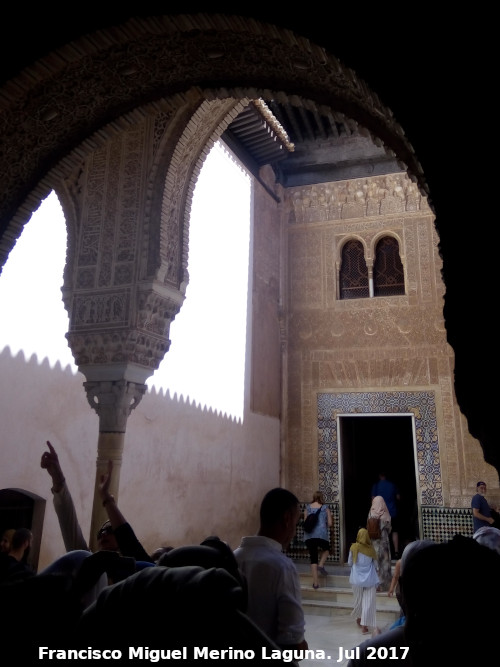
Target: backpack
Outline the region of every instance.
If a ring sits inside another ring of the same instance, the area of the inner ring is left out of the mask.
[[[380,522],[378,518],[373,517],[369,517],[367,521],[367,529],[370,539],[380,539],[381,535],[380,528]]]
[[[321,511],[321,507],[317,511],[313,513],[309,513],[305,519],[303,527],[305,532],[310,533],[312,532],[318,523],[319,515]]]

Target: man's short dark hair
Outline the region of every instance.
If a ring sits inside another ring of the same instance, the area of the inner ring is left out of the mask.
[[[291,492],[283,488],[277,487],[267,492],[262,501],[260,509],[260,519],[261,525],[268,526],[274,525],[281,520],[286,512],[298,506],[299,502],[298,498]]]
[[[30,530],[26,528],[18,528],[15,532],[12,538],[11,543],[12,549],[16,550],[22,547],[25,541],[30,541],[32,537],[32,534]]]

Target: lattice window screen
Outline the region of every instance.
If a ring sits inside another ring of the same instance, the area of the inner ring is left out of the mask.
[[[403,266],[399,254],[399,246],[397,240],[392,237],[384,237],[377,242],[374,267],[374,296],[381,296],[404,295],[405,291]]]
[[[342,251],[342,257],[339,280],[340,280],[340,299],[346,299],[364,298],[369,297],[369,290],[368,273],[362,242],[355,240],[351,240],[344,245]]]

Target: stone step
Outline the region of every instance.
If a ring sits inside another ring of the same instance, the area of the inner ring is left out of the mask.
[[[305,614],[313,616],[315,615],[322,616],[346,616],[351,614],[353,607],[352,603],[349,605],[342,602],[336,602],[325,600],[308,599],[303,596],[302,605]],[[381,608],[377,605],[377,623],[378,627],[382,627],[389,626],[400,617],[399,606],[397,611],[389,609]]]
[[[312,576],[310,572],[310,568],[301,563],[298,567],[302,596],[302,605],[306,614],[317,615],[349,615],[353,608],[353,599],[352,588],[349,582],[349,568],[331,566],[327,567],[328,576],[319,576],[320,587],[316,590],[312,586]],[[391,625],[400,615],[400,608],[396,597],[388,597],[386,593],[377,593],[376,599],[377,609],[377,622],[379,626]]]
[[[330,570],[327,577],[325,577],[320,574],[318,576],[319,585],[328,588],[336,587],[341,588],[350,588],[349,578],[349,574],[335,574],[333,570]],[[312,576],[311,572],[299,572],[300,582],[302,586],[312,586]]]
[[[319,574],[319,582],[320,586],[330,587],[349,588],[350,586],[349,579],[349,575],[338,575],[332,573],[325,577]],[[301,585],[307,585],[312,586],[312,576],[310,572],[304,573],[299,572],[300,582],[301,580]]]
[[[321,587],[314,590],[312,586],[301,586],[302,596],[317,601],[328,601],[347,605],[352,608],[353,604],[353,596],[351,588],[326,587]],[[399,603],[395,597],[389,597],[384,593],[377,593],[376,597],[377,603],[377,609],[399,612]]]

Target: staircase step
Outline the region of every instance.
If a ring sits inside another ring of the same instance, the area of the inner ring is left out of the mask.
[[[326,577],[319,575],[319,580],[320,586],[346,588],[350,588],[349,575],[328,574],[328,576]],[[308,585],[312,586],[312,575],[309,573],[299,573],[301,585]]]
[[[352,588],[322,587],[315,589],[311,586],[303,585],[301,588],[303,598],[321,601],[331,602],[348,605],[352,608],[353,604],[353,597]],[[388,597],[386,593],[378,593],[376,596],[377,609],[392,611],[399,613],[399,603],[395,597]]]
[[[317,615],[350,615],[353,608],[353,597],[352,588],[349,582],[349,568],[332,566],[328,567],[328,576],[319,576],[320,587],[316,590],[312,586],[312,576],[310,572],[310,568],[306,568],[303,563],[298,567],[302,596],[302,605],[306,614]],[[389,624],[398,619],[400,615],[399,603],[395,597],[388,597],[386,593],[378,593],[376,597],[377,621],[380,626]]]
[[[305,614],[311,615],[330,616],[340,615],[345,616],[351,614],[353,607],[352,603],[348,605],[341,602],[329,601],[302,598],[302,605]],[[399,618],[400,614],[399,609],[396,611],[391,609],[379,608],[377,604],[377,624],[380,626],[391,624]]]

